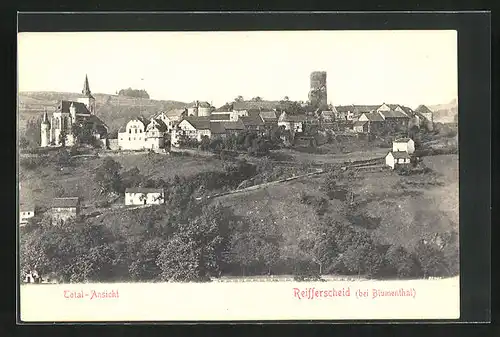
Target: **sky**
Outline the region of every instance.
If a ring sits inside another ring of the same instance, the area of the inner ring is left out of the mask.
[[[457,34],[454,30],[400,31],[349,31],[213,32],[112,32],[18,33],[18,91],[45,91],[80,92],[87,73],[92,93],[113,94],[123,88],[145,89],[152,99],[188,102],[199,100],[207,101],[218,107],[240,95],[247,99],[257,96],[270,100],[279,100],[286,96],[293,100],[308,100],[309,76],[312,71],[327,71],[327,101],[335,105],[395,103],[415,107],[421,104],[444,104],[458,97]]]

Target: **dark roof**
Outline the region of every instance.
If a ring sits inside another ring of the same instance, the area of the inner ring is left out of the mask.
[[[73,104],[75,108],[77,114],[90,114],[90,112],[87,108],[85,104],[80,102],[65,100],[61,100],[59,104],[58,105],[57,110],[64,113],[70,113],[70,108],[71,104]]]
[[[230,120],[230,114],[228,113],[226,114],[211,114],[210,119],[212,121],[223,121]]]
[[[290,115],[285,112],[283,112],[279,118],[279,121],[284,122],[303,122],[306,118],[306,116],[304,115]]]
[[[211,106],[211,104],[205,101],[194,101],[189,104],[190,109],[191,108],[197,107],[206,108],[210,108]]]
[[[372,113],[364,113],[364,114],[368,119],[369,121],[374,122],[381,122],[385,120],[380,116],[381,115],[375,112],[370,112]]]
[[[19,207],[19,211],[22,212],[30,211],[34,211],[35,207],[36,206],[32,203],[20,203]]]
[[[226,132],[223,122],[210,122],[210,129],[211,133],[216,134],[222,134]]]
[[[406,137],[404,138],[399,138],[394,140],[394,142],[405,142],[405,143],[411,140],[411,138]]]
[[[259,116],[240,116],[239,118],[245,127],[250,126],[260,126],[264,125],[264,123],[261,117]]]
[[[164,192],[163,189],[159,188],[147,188],[139,187],[135,187],[133,188],[126,188],[125,193],[162,193]]]
[[[164,113],[169,117],[179,117],[184,113],[186,112],[186,109],[182,108],[180,109],[172,109]]]
[[[395,159],[408,159],[412,157],[405,151],[391,151],[392,155]]]
[[[413,112],[414,111],[410,108],[409,107],[400,105],[401,109],[407,114],[412,114]]]
[[[164,132],[168,129],[166,125],[163,121],[164,120],[153,118],[155,119],[152,119],[150,124],[153,123],[154,123],[156,127],[160,132]]]
[[[277,121],[278,117],[276,112],[274,111],[260,111],[259,116],[265,121]]]
[[[52,208],[70,208],[77,207],[79,204],[79,197],[67,197],[63,198],[54,198],[52,202]]]
[[[237,121],[224,122],[220,122],[224,127],[227,130],[244,130],[244,125],[242,121],[241,120],[237,120]]]
[[[358,126],[362,126],[364,125],[369,121],[355,121],[353,124],[354,127]]]
[[[210,121],[209,117],[205,116],[188,116],[190,117],[185,117],[184,120],[188,121],[194,128],[198,130],[205,129],[210,129]]]
[[[394,111],[379,111],[379,115],[380,114],[385,118],[409,118],[407,115],[401,112],[392,110]]]
[[[352,105],[348,105],[346,106],[336,106],[335,109],[340,113],[344,113],[350,111],[354,111],[354,106]]]
[[[432,113],[432,112],[427,106],[423,105],[419,105],[415,110],[416,112],[423,113]]]

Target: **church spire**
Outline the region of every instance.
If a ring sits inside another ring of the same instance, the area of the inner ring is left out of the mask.
[[[47,124],[49,124],[47,112],[45,109],[44,113],[42,123]]]
[[[87,97],[92,97],[89,85],[87,74],[85,76],[84,86],[83,87],[82,94],[86,96]]]

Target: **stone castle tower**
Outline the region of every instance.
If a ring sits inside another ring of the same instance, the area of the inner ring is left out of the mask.
[[[41,125],[41,147],[46,147],[50,145],[50,130],[51,126],[48,119],[47,112],[45,111]]]
[[[89,83],[87,75],[85,77],[84,85],[82,91],[82,97],[78,98],[78,102],[80,102],[86,105],[87,109],[89,110],[91,114],[95,114],[95,99],[92,95],[90,90]]]
[[[315,109],[326,110],[328,109],[327,98],[327,75],[326,71],[316,71],[311,73],[310,78],[310,84],[309,99],[311,106]]]

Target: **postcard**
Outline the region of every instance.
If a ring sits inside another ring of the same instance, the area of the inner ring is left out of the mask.
[[[459,319],[460,313],[457,32],[453,30],[402,30],[317,31],[19,32],[18,37],[18,216],[20,312],[21,322],[215,321]]]

